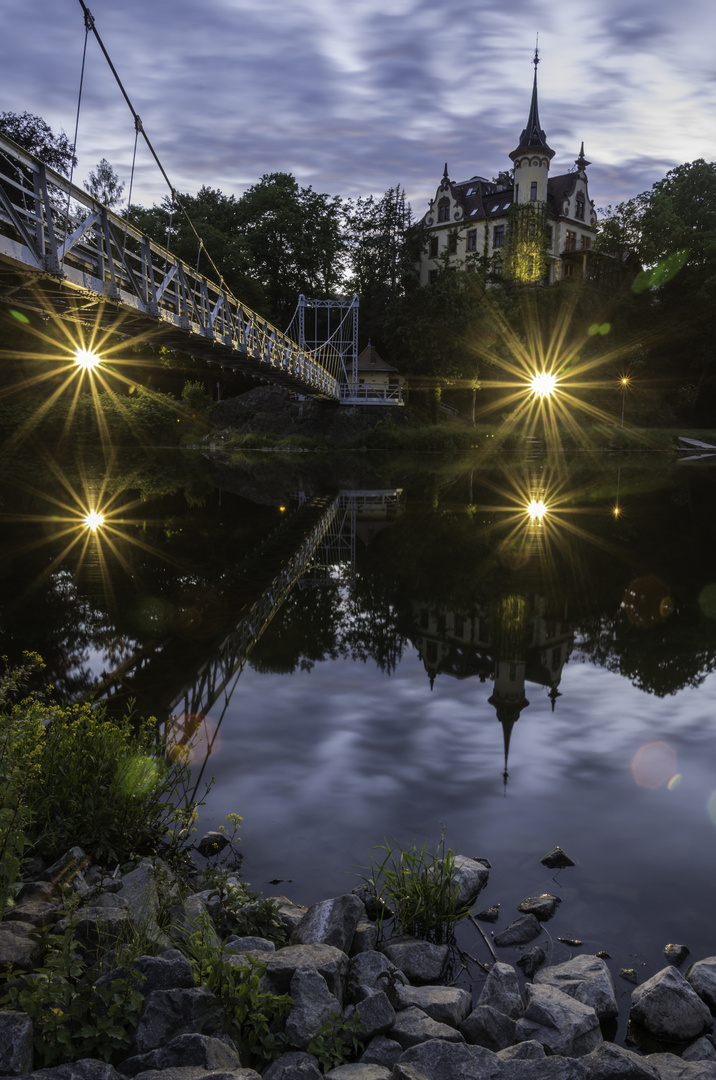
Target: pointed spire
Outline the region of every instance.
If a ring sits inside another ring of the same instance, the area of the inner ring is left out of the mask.
[[[554,152],[548,146],[545,132],[540,126],[538,106],[537,75],[537,67],[540,61],[537,47],[536,46],[533,60],[534,72],[532,98],[526,127],[521,133],[518,151],[534,148],[538,148],[552,156]]]
[[[582,140],[579,157],[575,161],[579,171],[582,172],[592,163],[586,159],[584,152],[584,143]]]

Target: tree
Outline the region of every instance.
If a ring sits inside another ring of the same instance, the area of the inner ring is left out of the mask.
[[[404,283],[415,259],[410,228],[412,220],[411,209],[399,184],[389,189],[378,201],[373,195],[345,203],[345,222],[347,253],[348,291],[359,294],[361,305],[361,327],[367,337],[382,340],[386,312],[404,290]]]
[[[264,174],[258,183],[248,188],[237,204],[239,228],[247,249],[249,270],[264,290],[269,317],[280,326],[289,324],[300,294],[326,298],[337,291],[342,279],[342,258],[344,245],[341,230],[341,198],[315,192],[312,187],[300,188],[293,174],[285,173]]]
[[[121,183],[117,174],[107,159],[103,158],[99,163],[95,171],[90,172],[88,179],[84,183],[85,189],[99,202],[108,208],[112,208],[119,205],[123,202],[122,195],[125,185]]]
[[[0,113],[0,132],[11,139],[24,149],[42,160],[45,164],[66,176],[70,174],[71,168],[77,164],[73,145],[64,133],[56,136],[46,122],[40,117],[27,112],[20,114],[7,111]]]

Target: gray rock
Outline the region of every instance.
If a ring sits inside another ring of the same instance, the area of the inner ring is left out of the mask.
[[[225,951],[234,953],[255,955],[266,952],[275,953],[275,944],[271,941],[262,937],[252,936],[245,936],[231,935],[224,943],[223,947]]]
[[[178,1035],[189,1033],[211,1034],[222,1027],[225,1017],[220,1003],[206,987],[165,990],[154,991],[146,997],[135,1036],[135,1049],[137,1054],[142,1054],[165,1045]]]
[[[178,1036],[165,1045],[149,1052],[126,1059],[118,1068],[124,1075],[132,1077],[150,1070],[163,1070],[183,1066],[193,1066],[212,1071],[231,1071],[240,1067],[239,1056],[235,1048],[227,1044],[224,1040],[197,1033],[189,1033]]]
[[[145,997],[155,990],[185,989],[194,986],[194,977],[191,963],[179,950],[170,949],[157,956],[141,956],[132,962],[131,968],[122,967],[102,976],[96,981],[98,985],[109,986],[115,979],[128,977],[130,972],[137,972],[139,977],[133,983]]]
[[[343,1003],[345,985],[350,961],[346,954],[333,946],[317,944],[287,946],[262,956],[262,960],[267,964],[266,971],[261,980],[263,988],[277,994],[288,993],[294,973],[298,970],[317,971],[323,976],[331,993]]]
[[[684,1061],[711,1061],[716,1062],[716,1048],[712,1038],[704,1036],[700,1038],[686,1048],[681,1056]]]
[[[472,1045],[478,1045],[496,1052],[504,1049],[514,1044],[517,1040],[515,1019],[489,1006],[478,1005],[458,1028],[467,1042]]]
[[[16,921],[31,925],[37,928],[48,925],[56,921],[59,907],[59,902],[28,898],[19,903],[15,907],[6,909],[3,915],[4,922]]]
[[[32,924],[20,921],[0,923],[0,970],[6,969],[9,965],[26,970],[31,970],[33,966],[33,961],[38,949],[37,942],[30,935],[34,932],[35,928]]]
[[[410,1007],[398,1013],[390,1033],[391,1038],[400,1043],[404,1049],[429,1040],[437,1040],[463,1043],[464,1039],[461,1033],[454,1028],[437,1022],[428,1017],[422,1010],[416,1007]]]
[[[386,1034],[392,1027],[396,1017],[396,1013],[385,992],[380,991],[367,997],[356,1006],[348,1007],[357,1015],[365,1030],[362,1038],[367,1041],[377,1036]]]
[[[367,920],[361,920],[356,927],[349,955],[353,956],[363,952],[374,951],[378,940],[378,930],[375,924]]]
[[[517,973],[511,965],[504,963],[498,962],[493,965],[483,986],[478,1002],[479,1006],[487,1006],[516,1020],[523,1014],[523,1005]]]
[[[542,859],[541,863],[549,868],[557,869],[561,869],[575,865],[574,861],[565,853],[561,847],[557,846]]]
[[[529,897],[520,902],[517,909],[524,914],[533,914],[541,921],[546,921],[552,918],[562,899],[551,894],[542,894],[535,897]]]
[[[503,1064],[503,1070],[499,1080],[588,1080],[588,1074],[582,1060],[557,1056],[545,1057],[542,1061],[524,1060],[509,1060]]]
[[[497,921],[499,917],[499,912],[500,904],[498,903],[487,909],[485,909],[478,913],[476,913],[474,917],[478,920],[493,923]]]
[[[536,984],[553,986],[581,1002],[592,1007],[601,1021],[617,1017],[619,1013],[614,983],[610,972],[605,962],[596,956],[582,955],[556,966],[543,969],[536,974],[535,979]]]
[[[530,914],[519,917],[504,930],[495,936],[494,942],[497,947],[504,947],[526,944],[538,937],[542,932],[541,924],[534,914]]]
[[[536,984],[528,984],[525,990],[525,1005],[524,1016],[517,1022],[517,1040],[536,1039],[555,1053],[570,1057],[579,1057],[589,1053],[603,1040],[598,1018],[594,1009],[551,986]]]
[[[188,897],[173,907],[170,913],[170,921],[169,935],[172,940],[181,942],[186,941],[194,934],[201,933],[204,937],[207,944],[214,948],[219,948],[220,941],[206,904],[197,894]]]
[[[403,972],[411,983],[428,983],[439,982],[447,965],[449,954],[448,945],[438,945],[415,939],[403,939],[398,942],[389,941],[381,948],[392,964]]]
[[[294,903],[284,896],[278,896],[266,898],[272,903],[285,930],[290,934],[295,930],[307,913],[307,909],[300,905]]]
[[[63,918],[58,924],[58,930],[63,931],[69,927],[73,926],[73,936],[79,941],[83,948],[93,951],[99,948],[105,949],[112,943],[129,932],[132,925],[131,916],[127,908],[92,904],[80,909],[74,918]]]
[[[659,1075],[654,1066],[650,1064],[647,1059],[627,1049],[609,1042],[603,1042],[592,1052],[581,1059],[587,1070],[588,1080],[638,1080],[659,1080]]]
[[[374,1064],[360,1062],[338,1066],[323,1075],[330,1080],[390,1080],[391,1069]]]
[[[642,1025],[648,1031],[659,1038],[683,1041],[695,1039],[713,1028],[713,1021],[709,1008],[700,998],[690,984],[676,968],[669,966],[657,973],[632,992],[630,1019]]]
[[[333,1016],[341,1013],[342,1004],[329,990],[326,980],[317,971],[305,970],[296,970],[292,977],[289,991],[294,1003],[285,1025],[285,1032],[291,1044],[305,1050],[320,1027]]]
[[[497,1056],[484,1048],[460,1043],[456,1044],[440,1040],[432,1040],[408,1048],[401,1057],[396,1067],[412,1066],[430,1080],[497,1080],[502,1077],[502,1064]]]
[[[389,1069],[393,1068],[403,1052],[403,1048],[398,1042],[385,1036],[379,1035],[370,1040],[360,1059],[363,1063],[381,1065]]]
[[[498,1056],[501,1061],[524,1060],[544,1060],[546,1056],[545,1050],[543,1045],[535,1040],[528,1040],[506,1048],[498,1052]]]
[[[388,996],[392,999],[391,982],[395,987],[409,983],[403,972],[396,968],[384,953],[374,950],[357,954],[351,959],[349,977],[350,996],[353,1001],[359,1001],[380,989],[388,992]]]
[[[23,1012],[8,1010],[0,1010],[0,1075],[19,1075],[31,1072],[33,1068],[33,1025],[31,1019]]]
[[[673,1054],[667,1053],[649,1054],[646,1060],[655,1067],[659,1080],[714,1080],[716,1073],[712,1062],[688,1062]]]
[[[89,858],[80,847],[76,846],[67,851],[64,855],[44,871],[40,876],[44,881],[60,885],[64,887],[71,884],[73,888],[81,894],[86,893],[88,886],[81,871],[89,864]]]
[[[489,870],[484,864],[466,856],[456,855],[453,858],[453,881],[457,886],[457,904],[461,907],[471,905],[488,882],[489,876]],[[438,860],[440,866],[443,860]]]
[[[534,946],[524,954],[516,961],[516,965],[524,974],[528,978],[532,978],[544,963],[546,958],[544,950],[539,946]]]
[[[135,869],[121,878],[121,887],[116,894],[120,901],[128,905],[133,922],[141,928],[155,923],[158,904],[158,894],[156,882],[156,871],[151,859],[145,857]]]
[[[340,896],[320,902],[311,906],[292,934],[292,944],[325,944],[341,949],[345,954],[349,952],[358,922],[366,917],[365,907],[357,896],[350,894]]]
[[[252,1069],[237,1069],[229,1071],[215,1071],[209,1072],[199,1066],[176,1066],[176,1067],[160,1070],[148,1070],[137,1075],[136,1080],[261,1080],[260,1074]]]
[[[228,837],[222,832],[211,830],[204,834],[195,846],[199,854],[207,858],[220,853],[228,845],[229,841]]]
[[[412,1065],[396,1063],[391,1073],[391,1080],[429,1080],[423,1071]]]
[[[311,1055],[301,1052],[291,1052],[284,1054],[271,1064],[263,1074],[263,1080],[323,1080],[323,1075],[318,1066],[317,1059]]]
[[[33,1080],[121,1080],[120,1076],[113,1066],[101,1060],[88,1058],[74,1062],[38,1070],[30,1074]]]
[[[706,1004],[712,1013],[716,1013],[716,956],[705,959],[692,964],[686,973],[686,979],[698,995]]]
[[[665,958],[671,963],[679,967],[691,953],[689,949],[686,945],[672,944],[667,944],[664,950]]]
[[[417,987],[397,985],[397,1008],[402,1009],[415,1005],[437,1022],[456,1027],[469,1015],[471,1005],[471,996],[468,991],[454,987],[440,986],[429,986]]]

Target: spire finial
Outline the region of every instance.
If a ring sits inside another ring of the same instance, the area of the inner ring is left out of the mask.
[[[448,179],[448,166],[446,161],[444,167],[443,179],[446,180]]]
[[[533,62],[535,69],[535,76],[536,74],[537,66],[540,62],[539,55],[539,34],[537,33],[536,37],[536,41],[535,52]]]

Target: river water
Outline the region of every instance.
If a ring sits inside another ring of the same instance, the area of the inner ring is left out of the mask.
[[[632,967],[641,981],[664,966],[667,943],[686,944],[693,960],[716,954],[714,856],[716,848],[716,537],[714,458],[686,462],[662,455],[508,458],[358,455],[246,454],[231,467],[199,453],[126,453],[105,464],[68,460],[60,470],[41,461],[3,476],[1,651],[14,658],[26,647],[44,654],[48,678],[65,695],[105,694],[116,709],[132,696],[140,710],[173,722],[178,738],[193,738],[196,781],[215,780],[201,812],[200,827],[217,827],[231,811],[242,815],[243,874],[258,890],[306,903],[352,889],[381,844],[447,843],[463,854],[487,858],[493,869],[477,908],[501,904],[498,924],[483,924],[487,935],[515,919],[520,899],[548,891],[563,899],[543,941],[553,964],[580,952],[606,951],[623,1005],[632,988],[618,973]],[[558,844],[577,865],[557,873],[540,860]],[[476,929],[461,944],[484,962],[491,959]],[[101,509],[106,522],[94,533],[81,525],[85,511]],[[520,953],[506,948],[499,957],[514,963]]]

